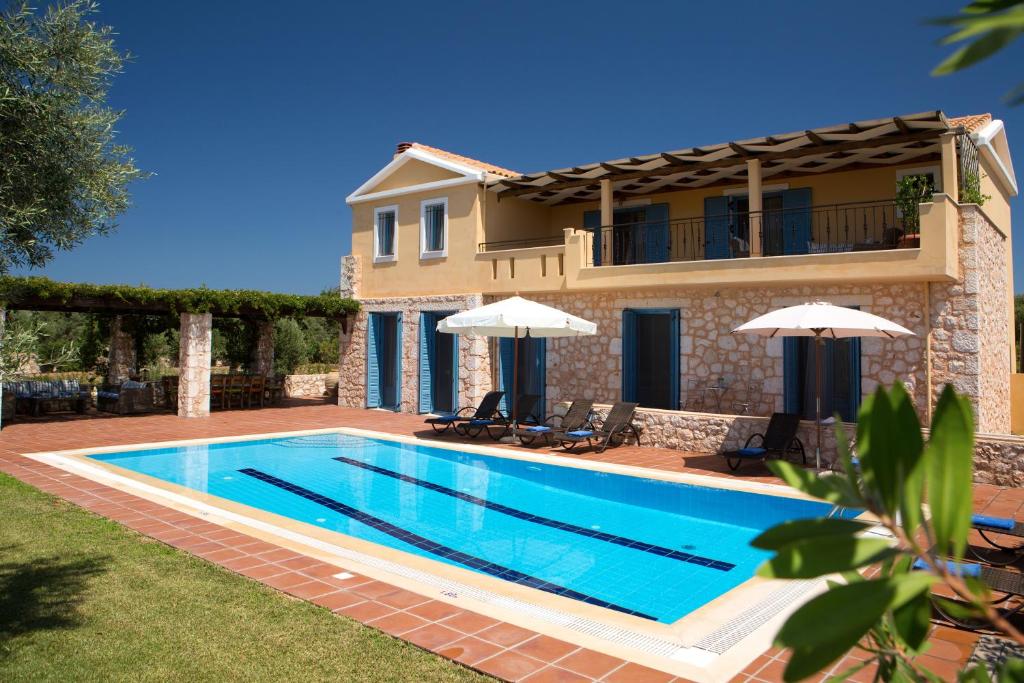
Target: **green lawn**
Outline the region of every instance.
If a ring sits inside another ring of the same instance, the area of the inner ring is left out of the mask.
[[[257,583],[163,545],[8,477],[0,474],[0,681],[43,680],[196,680],[479,681],[487,678],[313,605],[291,599]]]

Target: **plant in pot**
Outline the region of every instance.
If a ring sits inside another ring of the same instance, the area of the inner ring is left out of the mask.
[[[900,247],[918,247],[920,243],[920,210],[919,205],[923,202],[930,201],[934,190],[932,179],[925,175],[907,175],[897,181],[896,206],[903,223],[903,236],[900,240]]]

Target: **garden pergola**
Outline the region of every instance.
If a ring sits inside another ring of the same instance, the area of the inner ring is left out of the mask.
[[[254,323],[257,333],[254,362],[256,372],[268,375],[272,373],[274,357],[273,336],[273,320],[284,317],[324,317],[339,320],[344,335],[348,329],[348,316],[358,310],[358,302],[335,295],[325,294],[315,296],[283,294],[253,290],[216,290],[205,288],[174,290],[137,286],[55,282],[45,277],[0,277],[0,321],[7,310],[57,311],[105,314],[115,316],[111,331],[110,373],[112,381],[119,382],[130,366],[129,355],[134,355],[134,342],[123,324],[124,317],[134,315],[180,315],[179,367],[180,371],[178,414],[184,417],[201,417],[209,414],[210,396],[210,371],[212,351],[212,321],[214,316],[240,318]]]

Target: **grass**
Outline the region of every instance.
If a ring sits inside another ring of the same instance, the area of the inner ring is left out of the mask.
[[[74,680],[181,680],[481,681],[490,679],[311,604],[294,600],[257,583],[162,544],[28,486],[6,475],[0,478],[0,681]]]

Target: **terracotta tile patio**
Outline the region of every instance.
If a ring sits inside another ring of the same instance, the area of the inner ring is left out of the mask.
[[[517,681],[673,681],[667,674],[473,613],[367,577],[334,578],[343,569],[19,456],[26,452],[80,448],[342,426],[434,438],[418,416],[337,407],[319,402],[294,402],[283,407],[215,413],[206,419],[187,420],[168,414],[141,416],[57,416],[15,422],[0,431],[0,470],[151,537],[292,595],[369,625],[462,664],[503,679]],[[624,447],[588,457],[615,463],[728,477],[719,458],[664,449]],[[941,676],[965,661],[972,649],[977,636],[942,626],[935,627],[927,663]],[[1024,490],[980,485],[975,487],[976,510],[993,514],[1022,516]],[[756,658],[735,681],[779,681],[785,663],[784,651],[770,650]],[[767,470],[753,465],[740,473],[747,480],[776,482]],[[850,680],[869,681],[871,673],[865,670]],[[842,671],[856,660],[848,658],[833,670]]]

